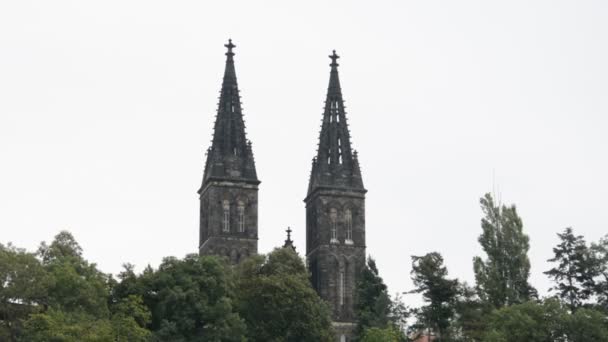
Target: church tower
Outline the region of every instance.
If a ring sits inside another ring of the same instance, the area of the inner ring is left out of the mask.
[[[344,104],[339,80],[337,60],[339,56],[333,50],[329,84],[322,122],[317,155],[313,160],[307,195],[305,199],[306,207],[306,253],[313,286],[321,297],[328,302],[332,311],[333,324],[340,341],[350,341],[356,325],[356,319],[354,311],[354,300],[358,275],[365,263],[365,193],[358,161],[357,152],[352,149]]]
[[[237,263],[244,258],[257,252],[258,228],[258,186],[260,182],[257,177],[251,143],[246,137],[245,129],[234,63],[234,45],[230,39],[225,46],[228,50],[225,68],[211,146],[207,151],[206,160],[202,185],[198,193],[200,197],[200,228],[199,251],[200,255],[216,255],[228,257],[232,263]]]

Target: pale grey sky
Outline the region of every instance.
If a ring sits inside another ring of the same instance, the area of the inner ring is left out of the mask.
[[[593,241],[608,232],[608,117],[608,1],[315,1],[299,2],[273,1],[0,1],[0,241],[32,249],[64,228],[71,231],[84,248],[85,256],[107,272],[118,272],[123,262],[157,266],[163,256],[181,256],[198,250],[198,191],[202,177],[204,152],[209,144],[224,65],[224,43],[230,36],[236,44],[236,64],[249,136],[253,143],[259,178],[260,252],[266,252],[283,243],[286,226],[292,226],[298,250],[304,252],[304,204],[311,159],[314,155],[329,73],[329,53],[335,48],[340,56],[340,73],[354,145],[358,150],[367,194],[367,244],[392,292],[410,290],[410,255],[441,251],[452,276],[473,282],[472,257],[480,253],[477,238],[481,230],[478,198],[497,185],[504,203],[516,203],[531,240],[532,282],[543,293],[550,285],[543,273],[558,231],[569,226]]]

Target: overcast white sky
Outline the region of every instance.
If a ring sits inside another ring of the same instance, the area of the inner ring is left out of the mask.
[[[544,274],[558,232],[569,225],[592,242],[608,232],[608,19],[608,1],[308,1],[304,2],[268,1],[16,1],[0,0],[0,242],[32,249],[64,228],[71,231],[84,248],[85,256],[107,272],[118,272],[123,262],[157,266],[163,256],[181,256],[198,250],[198,191],[202,177],[204,152],[210,141],[225,58],[223,45],[230,36],[236,44],[236,64],[249,136],[252,141],[260,180],[259,204],[260,252],[266,252],[283,243],[286,226],[292,226],[298,250],[304,252],[305,198],[311,158],[315,155],[320,119],[329,76],[328,55],[335,48],[340,56],[340,73],[354,147],[358,150],[367,194],[367,243],[391,292],[411,290],[410,257],[435,250],[443,253],[451,276],[473,282],[472,257],[481,253],[476,239],[481,232],[478,198],[496,185],[504,203],[516,203],[531,241],[532,283],[543,293],[550,285]]]

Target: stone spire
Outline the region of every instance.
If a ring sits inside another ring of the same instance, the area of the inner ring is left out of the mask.
[[[203,186],[209,181],[214,179],[219,180],[225,179],[245,181],[258,184],[258,180],[250,141],[246,137],[245,128],[234,62],[234,54],[233,50],[236,46],[230,41],[224,46],[227,48],[225,69],[214,129],[212,144],[208,151],[203,180]]]
[[[287,235],[287,239],[285,241],[283,247],[284,248],[290,247],[291,248],[295,251],[296,249],[294,245],[293,246],[293,242],[291,239],[291,235],[292,231],[290,227],[288,227],[288,229],[286,231]]]
[[[339,57],[334,50],[330,56],[331,62],[330,77],[320,134],[317,157],[313,159],[312,168],[309,183],[309,194],[317,187],[337,187],[364,190],[356,151],[352,150],[343,97],[339,78],[337,61]]]

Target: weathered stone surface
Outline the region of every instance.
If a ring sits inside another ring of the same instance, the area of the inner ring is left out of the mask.
[[[258,226],[257,185],[226,181],[222,182],[216,181],[208,184],[201,193],[200,228],[200,243],[199,251],[201,255],[216,255],[228,257],[235,264],[247,256],[257,254]],[[224,229],[224,204],[229,203],[228,222],[228,231]],[[244,212],[242,230],[239,224],[239,204],[243,204]]]
[[[307,261],[311,274],[312,285],[322,298],[328,302],[332,311],[332,317],[337,341],[351,341],[356,325],[356,318],[354,309],[356,285],[360,273],[365,264],[365,194],[357,154],[351,147],[350,138],[337,69],[337,55],[333,52],[330,79],[320,135],[318,154],[313,160],[306,203],[306,249]]]
[[[244,121],[241,106],[232,50],[235,46],[230,40],[226,46],[228,49],[225,69],[215,125],[212,144],[207,153],[202,185],[199,191],[200,199],[200,223],[199,254],[204,255],[215,255],[224,256],[235,263],[250,255],[257,254],[258,226],[258,180],[250,141],[246,138]]]

